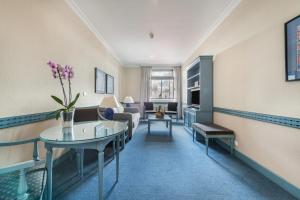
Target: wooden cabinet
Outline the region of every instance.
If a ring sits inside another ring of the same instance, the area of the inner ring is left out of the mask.
[[[184,110],[184,126],[188,131],[192,132],[192,123],[198,122],[207,123],[213,123],[212,107],[213,109],[213,56],[200,56],[187,68],[187,89],[186,87],[187,93],[187,106]]]

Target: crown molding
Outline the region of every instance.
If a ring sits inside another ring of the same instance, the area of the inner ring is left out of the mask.
[[[144,66],[159,67],[163,67],[161,68],[167,67],[182,66],[182,63],[178,63],[164,64],[156,64],[144,62],[139,63],[141,64],[133,63],[124,63],[124,67],[127,68],[135,68]]]
[[[197,49],[202,45],[204,41],[206,41],[211,34],[219,27],[222,23],[232,12],[240,3],[243,0],[232,0],[230,4],[223,10],[215,22],[213,23],[212,24],[208,30],[204,35],[198,42],[189,54],[187,54],[186,58],[185,58],[183,63],[186,63],[188,60]]]
[[[123,65],[123,63],[117,55],[116,53],[112,48],[112,47],[108,45],[108,44],[100,33],[97,29],[89,19],[73,0],[65,0],[65,1],[67,4],[81,20],[88,28],[96,37],[105,47],[118,62],[122,65]]]

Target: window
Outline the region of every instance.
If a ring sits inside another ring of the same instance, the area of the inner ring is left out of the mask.
[[[175,92],[174,83],[174,71],[172,70],[152,70],[151,73],[151,96],[150,94],[151,99],[174,99],[174,90]]]

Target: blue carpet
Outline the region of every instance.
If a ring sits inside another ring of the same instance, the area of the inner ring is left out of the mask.
[[[120,155],[120,175],[119,182],[115,185],[115,160],[106,166],[104,170],[105,184],[104,188],[106,200],[164,200],[168,199],[183,200],[264,200],[270,199],[275,200],[290,200],[295,198],[285,191],[258,173],[235,158],[231,156],[225,151],[217,146],[209,149],[209,156],[206,156],[204,145],[192,142],[192,137],[186,132],[182,126],[173,125],[173,139],[169,138],[164,124],[158,123],[151,127],[152,134],[147,136],[147,128],[146,124],[141,124],[133,138],[126,146]],[[97,173],[62,198],[65,200],[71,200],[98,199],[98,190]],[[165,131],[159,131],[160,128]]]

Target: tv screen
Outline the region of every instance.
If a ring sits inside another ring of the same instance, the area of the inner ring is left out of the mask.
[[[191,103],[194,104],[199,105],[200,103],[200,98],[199,94],[200,96],[200,92],[198,89],[197,91],[193,91],[191,92],[192,94]]]

